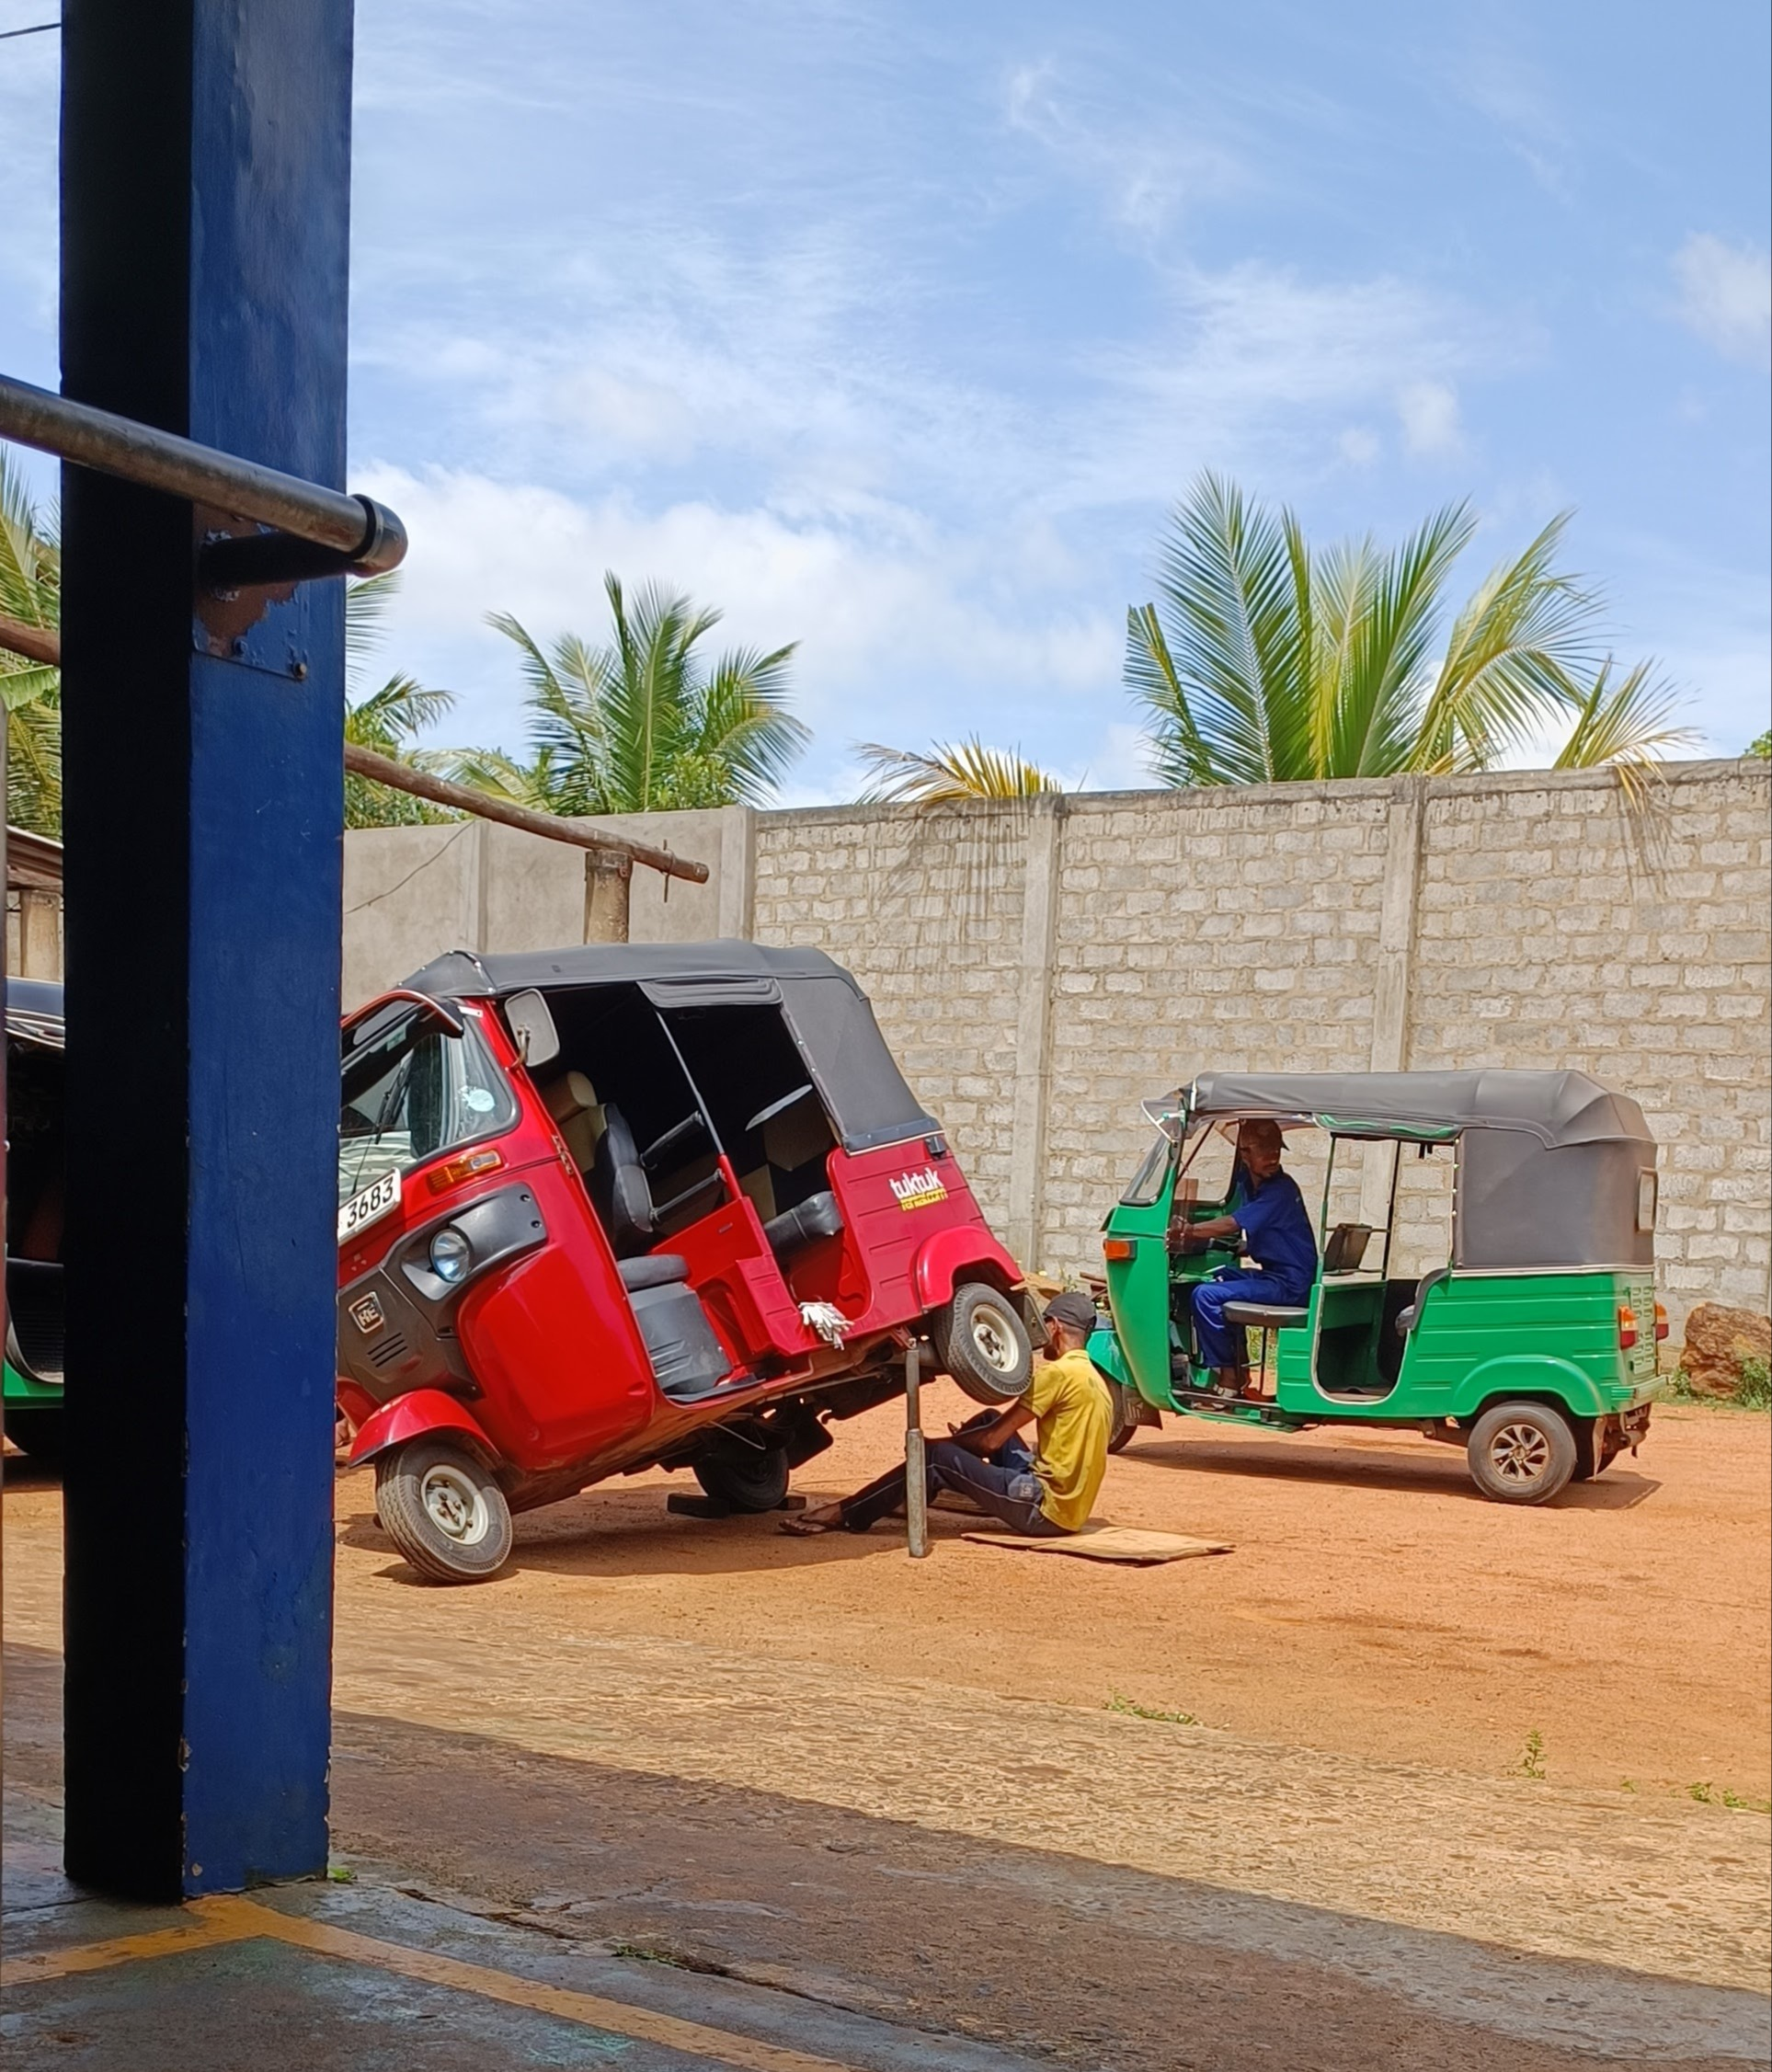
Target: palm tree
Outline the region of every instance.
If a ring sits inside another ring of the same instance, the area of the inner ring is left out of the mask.
[[[1620,782],[1635,800],[1645,796],[1643,786],[1668,750],[1696,748],[1700,738],[1695,729],[1668,724],[1682,701],[1676,689],[1652,677],[1652,664],[1639,663],[1614,684],[1612,658],[1607,658],[1577,705],[1573,727],[1551,767],[1561,770],[1615,767]]]
[[[6,732],[6,816],[8,823],[59,839],[61,829],[62,783],[60,727],[61,671],[57,666],[37,662],[0,647],[0,700],[4,700]],[[0,452],[0,612],[32,628],[60,631],[61,553],[52,515],[45,516],[33,504],[22,476]]]
[[[954,744],[934,743],[927,753],[898,750],[875,743],[857,743],[857,752],[872,772],[871,781],[858,797],[859,803],[908,803],[924,807],[968,799],[1015,799],[1062,791],[1060,781],[1012,750],[987,747],[976,734]]]
[[[1449,578],[1476,526],[1467,505],[1446,507],[1389,553],[1368,537],[1313,552],[1289,509],[1275,515],[1248,502],[1234,486],[1206,473],[1177,509],[1160,553],[1158,602],[1129,610],[1126,679],[1150,715],[1152,767],[1166,784],[1195,785],[1485,770],[1534,736],[1566,721],[1573,727],[1561,768],[1611,763],[1641,773],[1686,735],[1667,726],[1674,694],[1649,682],[1646,664],[1615,686],[1596,642],[1597,599],[1556,565],[1568,516],[1554,518],[1519,555],[1493,569],[1446,622]]]
[[[417,736],[453,708],[454,695],[450,691],[427,689],[407,674],[395,674],[372,692],[361,689],[364,662],[381,641],[385,610],[398,591],[399,570],[351,583],[346,600],[347,692],[344,731],[346,741],[424,768],[440,759],[414,749]],[[348,772],[345,779],[347,827],[355,829],[436,823],[455,818],[427,802]]]
[[[605,646],[592,646],[575,634],[563,635],[546,652],[514,616],[494,613],[487,622],[519,646],[528,685],[533,761],[526,766],[497,752],[471,751],[454,761],[457,775],[565,815],[588,815],[763,803],[810,738],[807,727],[787,709],[793,643],[770,652],[731,649],[704,666],[695,648],[722,617],[716,610],[695,608],[688,597],[649,583],[630,602],[617,576],[604,578],[614,637]]]

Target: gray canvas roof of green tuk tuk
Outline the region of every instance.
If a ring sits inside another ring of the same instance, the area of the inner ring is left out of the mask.
[[[1496,1070],[1359,1074],[1203,1074],[1172,1098],[1195,1118],[1234,1117],[1311,1118],[1328,1128],[1368,1136],[1459,1137],[1461,1144],[1453,1255],[1458,1267],[1512,1271],[1653,1265],[1653,1230],[1641,1228],[1642,1176],[1654,1171],[1657,1148],[1638,1104],[1580,1071]]]
[[[1469,1128],[1527,1130],[1548,1147],[1604,1140],[1653,1141],[1639,1105],[1578,1070],[1488,1070],[1378,1073],[1201,1074],[1190,1088],[1176,1091],[1195,1116],[1269,1116],[1278,1118],[1307,1116],[1372,1129],[1392,1123],[1421,1131],[1461,1131]]]
[[[822,952],[812,948],[781,948],[730,939],[692,944],[593,944],[546,951],[485,954],[455,950],[404,981],[406,988],[440,999],[502,1000],[531,990],[547,992],[635,984],[657,1007],[778,1004],[846,1149],[859,1150],[933,1133],[940,1128],[910,1092],[875,1021],[870,1002],[853,976]]]

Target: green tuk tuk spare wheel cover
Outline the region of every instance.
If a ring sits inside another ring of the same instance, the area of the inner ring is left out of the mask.
[[[1258,1117],[1317,1123],[1342,1135],[1459,1139],[1454,1264],[1464,1268],[1544,1270],[1568,1267],[1653,1265],[1653,1219],[1640,1216],[1643,1175],[1654,1173],[1657,1148],[1638,1103],[1577,1070],[1497,1070],[1379,1073],[1203,1074],[1167,1098],[1192,1121]]]

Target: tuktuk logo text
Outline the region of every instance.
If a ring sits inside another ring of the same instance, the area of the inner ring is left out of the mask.
[[[947,1198],[947,1189],[932,1166],[921,1170],[905,1173],[892,1179],[889,1185],[902,1209],[908,1211],[936,1204]]]

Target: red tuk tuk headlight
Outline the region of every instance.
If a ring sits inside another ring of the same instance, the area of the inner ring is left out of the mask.
[[[1104,1259],[1110,1262],[1122,1263],[1130,1261],[1134,1257],[1135,1248],[1132,1240],[1121,1237],[1108,1237],[1103,1239],[1103,1251]]]
[[[1659,1342],[1666,1339],[1669,1334],[1670,1327],[1665,1306],[1658,1299],[1654,1305],[1654,1337]]]
[[[1633,1348],[1638,1341],[1638,1326],[1635,1312],[1629,1305],[1619,1304],[1618,1311],[1618,1327],[1620,1348],[1627,1350]]]
[[[444,1282],[454,1285],[464,1277],[472,1262],[472,1248],[467,1239],[460,1231],[447,1225],[436,1232],[430,1242],[429,1252],[430,1269]]]

